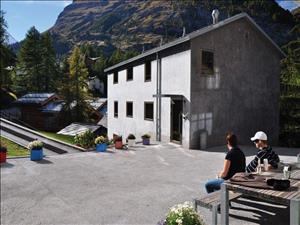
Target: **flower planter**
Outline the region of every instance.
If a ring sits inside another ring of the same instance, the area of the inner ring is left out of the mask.
[[[123,144],[122,141],[115,141],[115,148],[118,149],[122,149],[123,148]]]
[[[105,143],[101,144],[96,144],[96,151],[99,152],[106,152],[107,148],[107,144]]]
[[[5,163],[6,162],[7,154],[6,152],[0,152],[0,163]]]
[[[135,139],[128,139],[128,147],[133,147],[135,144]]]
[[[39,149],[31,149],[30,154],[30,160],[33,161],[39,161],[43,159],[43,149],[41,148]]]
[[[150,145],[150,138],[144,138],[142,139],[143,145]]]

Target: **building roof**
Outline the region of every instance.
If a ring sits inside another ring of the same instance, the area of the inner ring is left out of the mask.
[[[59,112],[61,111],[65,103],[63,100],[57,100],[59,101],[54,101],[47,104],[43,107],[42,107],[41,111],[44,112],[48,112],[52,113]]]
[[[104,72],[107,73],[110,71],[118,68],[132,62],[159,52],[175,46],[191,40],[197,37],[224,26],[230,23],[240,19],[243,18],[247,19],[255,28],[259,30],[264,37],[269,40],[274,47],[284,56],[285,56],[285,54],[280,48],[257,24],[247,13],[241,13],[227,19],[221,21],[215,24],[212,24],[201,29],[195,31],[181,38],[179,38],[173,41],[161,46],[150,50],[146,52],[134,57],[119,63],[115,65],[105,69]]]
[[[16,99],[16,103],[21,104],[42,104],[50,98],[51,98],[56,95],[54,94],[56,93],[30,93],[23,96],[17,100]]]
[[[87,100],[87,101],[94,110],[97,110],[103,107],[103,105],[107,103],[107,98],[100,98],[92,100]]]
[[[98,125],[100,125],[106,128],[107,128],[107,114],[104,114],[104,115],[97,124]]]
[[[98,130],[101,126],[97,125],[86,124],[80,123],[72,123],[58,132],[57,133],[57,134],[61,134],[66,135],[75,136],[75,135],[86,131],[89,130],[92,132],[94,132]]]

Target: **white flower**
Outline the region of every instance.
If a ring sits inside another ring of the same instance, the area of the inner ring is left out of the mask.
[[[177,223],[179,224],[177,225],[182,224],[182,220],[180,219],[176,219],[176,223]]]

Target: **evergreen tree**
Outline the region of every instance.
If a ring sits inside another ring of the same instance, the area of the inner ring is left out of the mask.
[[[18,57],[19,61],[18,66],[18,73],[20,83],[18,84],[20,91],[24,92],[28,91],[33,92],[41,92],[45,91],[45,85],[42,72],[43,65],[42,67],[43,62],[42,53],[41,36],[38,30],[33,26],[28,32],[19,53]]]
[[[300,50],[300,31],[298,23],[292,30],[297,38],[289,43],[283,47],[287,55],[287,57],[282,60],[281,85],[280,118],[281,132],[280,136],[281,144],[286,145],[291,147],[295,147],[300,145]]]
[[[41,70],[43,77],[42,83],[44,84],[43,88],[45,92],[54,91],[58,90],[57,89],[57,80],[59,79],[58,74],[58,66],[56,62],[56,55],[52,42],[49,32],[42,34],[41,41],[41,48],[42,66]]]
[[[14,66],[15,62],[15,56],[12,50],[8,47],[6,43],[7,34],[6,32],[7,26],[6,22],[4,18],[4,13],[1,9],[0,14],[0,71],[1,75],[0,80],[0,87],[4,87],[9,88],[11,85],[12,81],[11,76],[11,72],[9,68],[13,68],[11,67]]]
[[[65,81],[61,89],[61,93],[64,97],[66,103],[65,106],[65,112],[72,117],[72,120],[78,121],[82,121],[88,118],[88,106],[86,100],[89,99],[88,88],[87,83],[88,75],[88,71],[85,64],[83,55],[81,53],[79,47],[74,47],[70,57],[64,63],[63,70],[65,71],[64,76]],[[69,70],[68,72],[66,71],[67,67]]]

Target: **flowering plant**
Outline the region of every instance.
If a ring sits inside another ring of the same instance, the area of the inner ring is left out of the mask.
[[[2,152],[6,153],[7,152],[7,148],[4,146],[0,146],[0,152]]]
[[[74,140],[75,144],[76,144],[82,147],[87,149],[88,148],[92,147],[94,144],[93,145],[94,139],[94,134],[89,130],[87,130],[83,132],[78,134],[74,137]]]
[[[183,204],[179,204],[172,207],[167,215],[166,220],[166,225],[203,225],[205,224],[203,220],[196,212],[193,208],[192,204],[190,202],[186,202]]]
[[[145,134],[140,137],[143,139],[148,139],[152,137],[149,135],[149,134]]]
[[[95,144],[107,144],[108,141],[106,137],[102,136],[100,136],[95,139]]]
[[[43,143],[41,141],[35,140],[31,142],[30,142],[27,147],[29,150],[36,149],[41,149],[43,147]]]
[[[127,138],[127,139],[134,140],[137,138],[132,134],[129,134]]]
[[[122,136],[117,136],[114,138],[114,142],[121,141],[122,141]]]

